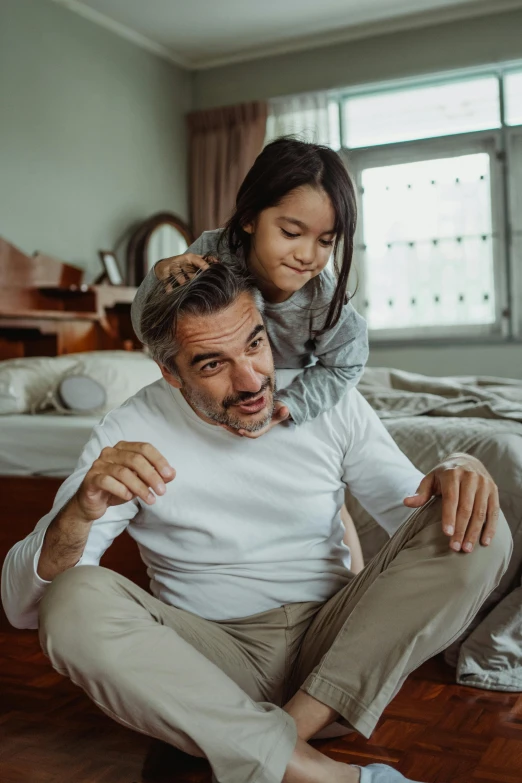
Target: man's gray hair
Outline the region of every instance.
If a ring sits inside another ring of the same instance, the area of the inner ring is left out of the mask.
[[[247,293],[251,295],[259,311],[263,314],[264,304],[262,296],[250,274],[239,262],[233,263],[227,260],[227,264],[220,262],[210,262],[209,268],[202,271],[198,270],[192,279],[180,285],[172,278],[161,281],[157,281],[144,303],[140,324],[143,342],[149,349],[153,358],[170,372],[177,375],[175,360],[179,347],[176,337],[176,331],[179,318],[184,315],[213,315],[229,307],[240,295]]]

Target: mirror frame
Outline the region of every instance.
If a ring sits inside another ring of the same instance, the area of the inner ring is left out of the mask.
[[[161,212],[155,214],[143,222],[130,237],[127,248],[127,267],[130,285],[139,286],[147,273],[146,255],[149,242],[153,231],[162,225],[166,224],[172,226],[182,235],[189,246],[195,241],[190,226],[171,212]]]

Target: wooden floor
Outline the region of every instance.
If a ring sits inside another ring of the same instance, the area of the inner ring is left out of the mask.
[[[204,760],[191,759],[120,726],[101,713],[78,688],[54,672],[40,650],[35,632],[11,630],[0,634],[0,783],[140,783],[209,782],[209,767]],[[324,753],[344,762],[365,764],[376,761],[393,765],[410,778],[428,783],[522,783],[522,695],[488,692],[452,685],[451,672],[439,658],[427,663],[409,680],[387,710],[369,742],[354,734],[342,739],[315,743]]]

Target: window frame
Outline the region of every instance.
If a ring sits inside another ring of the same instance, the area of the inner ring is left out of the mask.
[[[506,128],[516,128],[522,126],[522,121],[512,123],[508,121],[507,116],[506,105],[505,107],[507,88],[507,80],[510,76],[519,75],[522,79],[522,64],[519,63],[517,66],[503,67],[499,76],[500,81],[501,101],[501,118],[502,118]]]
[[[508,278],[507,285],[508,289],[511,329],[511,340],[522,342],[522,125],[508,126],[505,131],[506,143],[506,155],[505,159],[506,171],[506,198],[508,205],[506,213],[506,230],[508,242]],[[514,144],[518,141],[519,149],[518,158],[514,150]]]
[[[452,157],[482,152],[490,155],[492,220],[493,250],[493,270],[495,290],[495,322],[490,324],[411,327],[370,330],[369,335],[373,345],[387,346],[391,344],[446,343],[461,340],[467,342],[504,342],[512,333],[512,325],[508,303],[508,289],[509,271],[507,266],[506,197],[504,182],[504,141],[501,129],[490,130],[361,148],[348,149],[344,147],[339,152],[354,180],[357,192],[359,214],[355,238],[354,263],[358,285],[353,304],[364,316],[365,272],[361,248],[364,242],[363,231],[363,205],[361,197],[361,175],[364,168]]]

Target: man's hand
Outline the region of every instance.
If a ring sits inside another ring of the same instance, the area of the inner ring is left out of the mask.
[[[450,546],[455,551],[471,552],[479,539],[482,545],[488,546],[496,532],[499,510],[499,499],[497,486],[484,466],[478,459],[466,454],[453,454],[427,474],[421,482],[415,495],[404,499],[404,504],[411,508],[417,508],[423,505],[434,495],[442,496],[442,524],[444,533],[450,537]]]
[[[110,506],[120,505],[138,497],[151,506],[157,500],[151,489],[158,495],[163,495],[166,491],[166,484],[174,479],[175,471],[161,454],[151,445],[147,443],[122,441],[111,447],[104,448],[86,475],[76,494],[72,499],[77,511],[86,522],[91,522],[102,517]]]
[[[82,557],[93,521],[102,517],[110,506],[120,505],[138,497],[148,504],[153,504],[156,500],[149,487],[158,495],[165,494],[167,483],[173,480],[175,472],[162,455],[148,443],[119,442],[115,447],[106,447],[87,473],[78,490],[55,517],[47,528],[37,568],[38,575],[45,581],[51,581],[61,573],[75,566]]]

